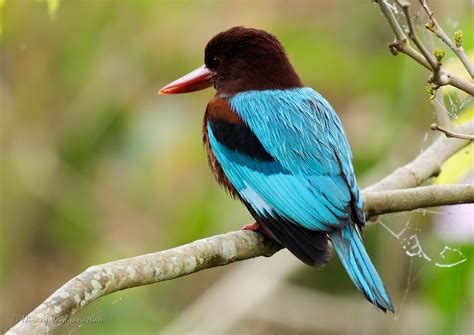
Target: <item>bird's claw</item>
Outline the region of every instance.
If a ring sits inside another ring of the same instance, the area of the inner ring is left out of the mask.
[[[248,224],[242,227],[241,230],[258,231],[261,229],[261,225],[256,222],[255,222],[251,224]]]

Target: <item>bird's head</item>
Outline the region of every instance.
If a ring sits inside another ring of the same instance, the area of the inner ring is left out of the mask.
[[[262,30],[242,27],[235,27],[218,34],[209,41],[205,49],[204,65],[167,85],[160,90],[161,94],[185,93],[200,90],[212,86],[220,93],[229,94],[252,90],[283,89],[304,86],[290,63],[283,47],[274,35]]]

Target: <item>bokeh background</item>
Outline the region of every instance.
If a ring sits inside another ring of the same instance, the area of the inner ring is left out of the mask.
[[[202,64],[204,44],[216,33],[238,24],[265,29],[279,36],[303,81],[325,95],[341,116],[354,154],[355,169],[362,186],[368,185],[420,153],[438,135],[428,130],[435,117],[425,88],[427,72],[405,56],[392,57],[386,46],[393,37],[377,7],[368,0],[274,1],[190,1],[100,0],[52,1],[2,0],[0,88],[1,92],[0,277],[0,331],[5,331],[66,281],[90,265],[174,247],[204,237],[236,229],[252,221],[244,207],[228,198],[212,179],[201,141],[202,114],[213,90],[178,96],[158,96],[158,88]],[[351,284],[336,258],[323,272],[304,266],[284,251],[268,259],[261,258],[206,271],[172,281],[112,294],[90,305],[77,316],[91,321],[62,326],[60,334],[425,334],[473,334],[473,282],[473,207],[466,206],[427,210],[381,217],[382,225],[371,225],[365,232],[366,245],[393,298],[398,313],[385,315],[366,302]],[[469,0],[435,1],[433,5],[439,20],[450,35],[460,27],[464,32],[464,47],[470,51],[474,46],[473,6]],[[472,146],[451,160],[437,182],[472,182]],[[454,123],[474,117],[471,99],[451,89],[444,98]]]

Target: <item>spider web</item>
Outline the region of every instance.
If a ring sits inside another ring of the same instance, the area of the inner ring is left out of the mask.
[[[411,219],[409,219],[401,230],[397,232],[390,228],[386,224],[379,220],[378,223],[394,237],[399,241],[406,255],[412,258],[419,258],[440,268],[450,268],[461,264],[467,261],[467,258],[460,249],[445,245],[441,251],[439,251],[435,254],[426,252],[419,238],[418,233],[422,230],[413,225]],[[456,260],[452,262],[446,262],[448,253],[453,253],[458,256]],[[446,215],[450,215],[453,213],[441,213]],[[427,212],[426,210],[422,212],[423,216]],[[429,211],[431,212],[440,213],[433,211]]]
[[[419,209],[409,214],[410,216],[405,222],[402,227],[394,228],[380,220],[378,222],[390,235],[398,241],[405,255],[409,257],[408,272],[405,283],[403,292],[396,312],[393,317],[389,331],[390,335],[398,332],[398,323],[403,316],[402,311],[405,311],[410,295],[409,295],[415,284],[421,276],[430,266],[447,269],[459,266],[468,260],[461,250],[445,243],[441,250],[439,246],[430,248],[426,246],[421,237],[421,229],[418,224],[419,218],[428,215],[437,216],[450,216],[454,217],[465,214],[457,211],[450,211],[443,207],[443,210],[423,209]],[[394,217],[407,216],[407,213],[396,213],[389,216]]]
[[[452,118],[456,120],[458,120],[458,113],[463,110],[468,105],[473,101],[473,97],[471,96],[468,97],[464,99],[457,93],[459,92],[455,92],[453,93],[448,93],[446,94],[447,100],[447,108],[446,106],[435,99],[434,102],[435,103],[440,107]]]

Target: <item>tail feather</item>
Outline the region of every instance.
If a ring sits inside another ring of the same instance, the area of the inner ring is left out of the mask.
[[[330,233],[329,236],[334,248],[349,276],[355,285],[364,295],[370,302],[385,312],[388,311],[394,312],[394,308],[390,298],[382,282],[366,251],[359,233],[355,225],[349,224],[343,228]]]

